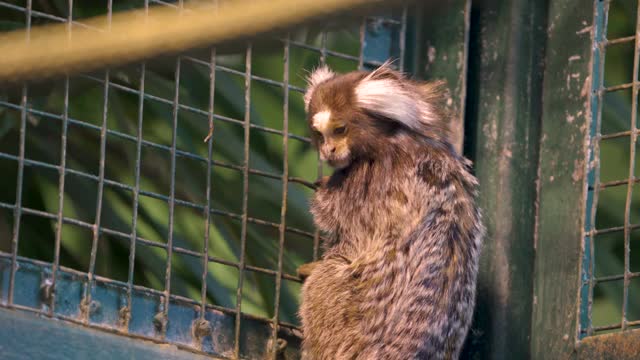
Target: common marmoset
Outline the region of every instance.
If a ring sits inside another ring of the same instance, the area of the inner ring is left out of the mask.
[[[303,286],[300,314],[303,332],[303,359],[454,359],[458,357],[472,318],[479,256],[484,231],[479,210],[475,204],[477,181],[470,172],[470,162],[455,152],[446,135],[446,119],[440,86],[436,83],[420,83],[409,79],[386,64],[372,72],[359,71],[340,75],[322,66],[310,75],[305,101],[312,138],[322,158],[335,168],[334,173],[321,181],[310,206],[317,227],[329,234],[322,260],[314,264]]]

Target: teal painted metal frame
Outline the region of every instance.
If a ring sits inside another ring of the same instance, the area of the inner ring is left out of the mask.
[[[596,166],[589,166],[587,176],[586,187],[586,195],[583,249],[581,270],[580,309],[579,319],[580,323],[578,338],[581,339],[590,334],[592,325],[591,316],[593,291],[594,261],[593,253],[594,249],[592,230],[595,225],[595,214],[594,203],[597,196],[597,184],[599,184],[599,163],[597,159],[597,150],[598,142],[594,139],[599,134],[602,114],[601,109],[603,81],[604,75],[604,58],[603,49],[607,26],[607,1],[594,1],[593,43],[591,93],[591,119],[589,127],[589,144],[588,163]]]
[[[636,145],[638,132],[636,128],[638,103],[638,90],[637,79],[640,68],[640,39],[637,34],[640,29],[640,11],[635,15],[636,35],[609,39],[607,35],[608,19],[611,0],[597,0],[593,2],[594,10],[592,69],[591,98],[591,122],[589,126],[589,150],[587,159],[589,164],[586,191],[586,209],[584,231],[582,268],[581,273],[582,282],[580,296],[580,339],[596,334],[601,331],[627,331],[630,327],[640,325],[640,320],[628,321],[629,288],[631,279],[640,277],[640,273],[631,271],[630,266],[631,232],[639,224],[631,224],[630,216],[633,191],[633,186],[639,179],[634,176]],[[595,266],[595,239],[597,235],[622,231],[624,247],[624,268],[622,274],[596,277]],[[619,281],[622,280],[622,316],[619,322],[596,326],[592,326],[594,286],[609,281]],[[601,182],[600,177],[601,162],[600,147],[601,142],[628,137],[630,141],[628,175],[624,180]],[[629,128],[617,133],[603,134],[601,130],[603,121],[604,95],[621,89],[631,89],[631,111]],[[606,47],[621,43],[634,43],[633,68],[630,82],[608,87],[604,82],[605,75]],[[613,186],[626,187],[624,225],[620,227],[596,228],[596,220],[600,190]],[[640,1],[635,3],[640,5]]]
[[[12,310],[0,308],[0,338],[13,340],[10,345],[0,344],[0,358],[4,360],[50,360],[73,359],[111,360],[118,359],[157,360],[205,360],[211,357],[180,350],[173,346],[162,346],[140,339],[120,336],[80,326],[33,316]]]

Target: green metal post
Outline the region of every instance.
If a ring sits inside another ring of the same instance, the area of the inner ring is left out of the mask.
[[[536,231],[535,277],[533,299],[531,354],[532,359],[573,358],[577,339],[577,323],[582,235],[584,225],[586,180],[586,156],[590,117],[592,32],[594,2],[584,2],[579,6],[572,2],[560,0],[551,0],[549,4],[547,55],[545,61],[542,113],[542,135],[540,144],[538,217]]]
[[[541,110],[541,91],[546,21],[546,1],[513,0],[509,1],[486,1],[474,4],[471,14],[467,116],[467,131],[464,151],[475,160],[475,169],[480,182],[480,201],[487,230],[480,270],[475,320],[467,340],[467,345],[462,358],[479,359],[529,359],[529,351],[531,322],[537,165]]]

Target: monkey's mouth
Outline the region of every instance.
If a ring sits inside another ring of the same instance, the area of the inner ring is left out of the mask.
[[[351,157],[349,156],[345,156],[343,157],[331,157],[326,160],[328,164],[332,167],[336,169],[340,169],[345,168],[351,163]]]

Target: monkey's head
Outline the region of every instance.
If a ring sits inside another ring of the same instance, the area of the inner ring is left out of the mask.
[[[388,146],[402,138],[426,137],[438,139],[445,136],[445,132],[440,124],[442,119],[442,107],[438,104],[441,97],[440,83],[418,83],[408,79],[402,74],[393,70],[386,63],[372,72],[357,71],[344,74],[336,74],[325,66],[319,68],[312,72],[308,79],[308,87],[304,97],[308,122],[312,135],[312,141],[319,151],[321,160],[326,161],[333,167],[339,169],[347,167],[355,160],[365,158],[373,159],[391,148]]]

